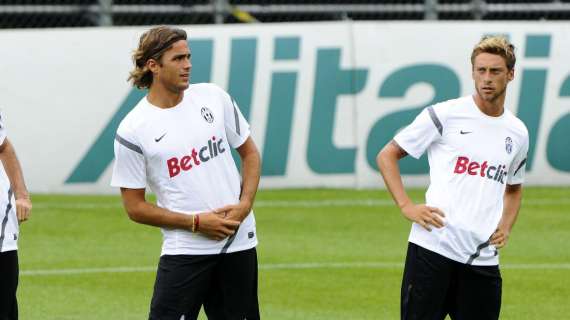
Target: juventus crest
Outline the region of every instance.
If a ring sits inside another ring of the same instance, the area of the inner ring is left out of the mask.
[[[512,139],[509,137],[508,136],[505,140],[505,148],[507,153],[510,154],[512,151],[513,144],[512,143]]]
[[[202,107],[201,112],[202,117],[203,115],[204,120],[208,122],[208,123],[212,123],[214,121],[214,117],[213,114],[210,109],[206,107]]]

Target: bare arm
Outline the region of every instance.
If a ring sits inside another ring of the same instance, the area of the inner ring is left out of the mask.
[[[242,185],[239,204],[233,205],[229,205],[220,209],[221,212],[225,212],[228,218],[240,222],[247,217],[253,205],[260,178],[260,166],[261,162],[259,153],[253,140],[250,136],[237,150],[240,156],[242,164]]]
[[[490,242],[498,248],[502,248],[507,244],[510,233],[517,219],[520,208],[522,197],[522,184],[512,185],[507,184],[504,196],[504,206],[501,220],[496,230],[491,237]]]
[[[6,173],[10,182],[11,187],[14,193],[16,201],[16,212],[18,220],[20,223],[27,220],[30,216],[32,205],[25,183],[21,167],[16,155],[14,147],[7,138],[6,138],[0,147],[0,157]]]
[[[124,206],[130,219],[136,222],[153,226],[178,229],[191,230],[193,222],[193,216],[164,209],[147,202],[145,198],[145,189],[136,189],[120,188]],[[199,226],[197,232],[200,232],[213,239],[220,240],[225,238],[233,234],[239,225],[237,222],[223,219],[217,212],[208,212],[199,214]]]
[[[403,215],[408,219],[419,224],[427,230],[431,231],[430,225],[434,226],[438,228],[443,227],[444,223],[441,217],[445,216],[440,209],[427,206],[422,204],[418,205],[414,204],[405,191],[401,177],[398,161],[408,154],[393,140],[379,152],[376,160],[385,183],[394,200],[400,209]]]

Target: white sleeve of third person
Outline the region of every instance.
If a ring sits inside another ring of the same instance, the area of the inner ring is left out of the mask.
[[[249,124],[244,117],[241,112],[236,102],[233,98],[226,94],[223,100],[224,108],[224,118],[226,133],[229,145],[234,149],[239,147],[246,141],[250,134],[250,128]]]
[[[135,189],[141,189],[146,187],[146,167],[144,155],[141,147],[135,138],[135,136],[128,130],[122,130],[120,126],[115,136],[114,147],[115,160],[112,173],[111,186]]]
[[[526,135],[522,144],[514,158],[509,169],[508,173],[507,184],[511,185],[522,184],[524,181],[525,171],[526,169],[527,155],[529,147],[529,139]]]
[[[7,136],[6,130],[3,117],[0,113],[0,145],[3,144]]]
[[[440,119],[435,112],[432,106],[426,108],[416,117],[414,121],[397,134],[394,139],[402,149],[404,149],[408,154],[417,159],[423,154],[432,143],[441,137],[443,129]]]

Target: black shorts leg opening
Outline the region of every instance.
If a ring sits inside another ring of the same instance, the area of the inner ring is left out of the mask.
[[[222,255],[212,278],[213,284],[204,302],[204,309],[209,320],[256,320],[260,318],[258,299],[258,268],[256,248]]]
[[[160,258],[151,304],[149,320],[179,320],[184,315],[185,320],[195,319],[197,318],[205,296],[209,289],[216,261],[216,255],[165,255]]]
[[[1,278],[0,283],[2,284],[0,287],[0,320],[18,320],[18,309],[16,296],[18,284],[19,268],[17,250],[12,251],[9,251],[0,253],[0,276]]]
[[[457,282],[457,293],[455,301],[455,308],[451,315],[453,320],[495,320],[499,319],[501,305],[502,291],[502,280],[499,268],[498,266],[481,266],[463,265],[458,273]]]
[[[443,320],[448,312],[447,307],[446,298],[448,293],[454,262],[438,254],[409,242],[401,291],[401,320],[427,319],[434,320]]]

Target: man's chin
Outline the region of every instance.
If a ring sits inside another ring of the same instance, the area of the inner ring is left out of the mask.
[[[487,94],[480,91],[479,90],[479,95],[482,99],[483,100],[488,102],[492,102],[496,101],[500,94],[496,94],[490,93]]]

